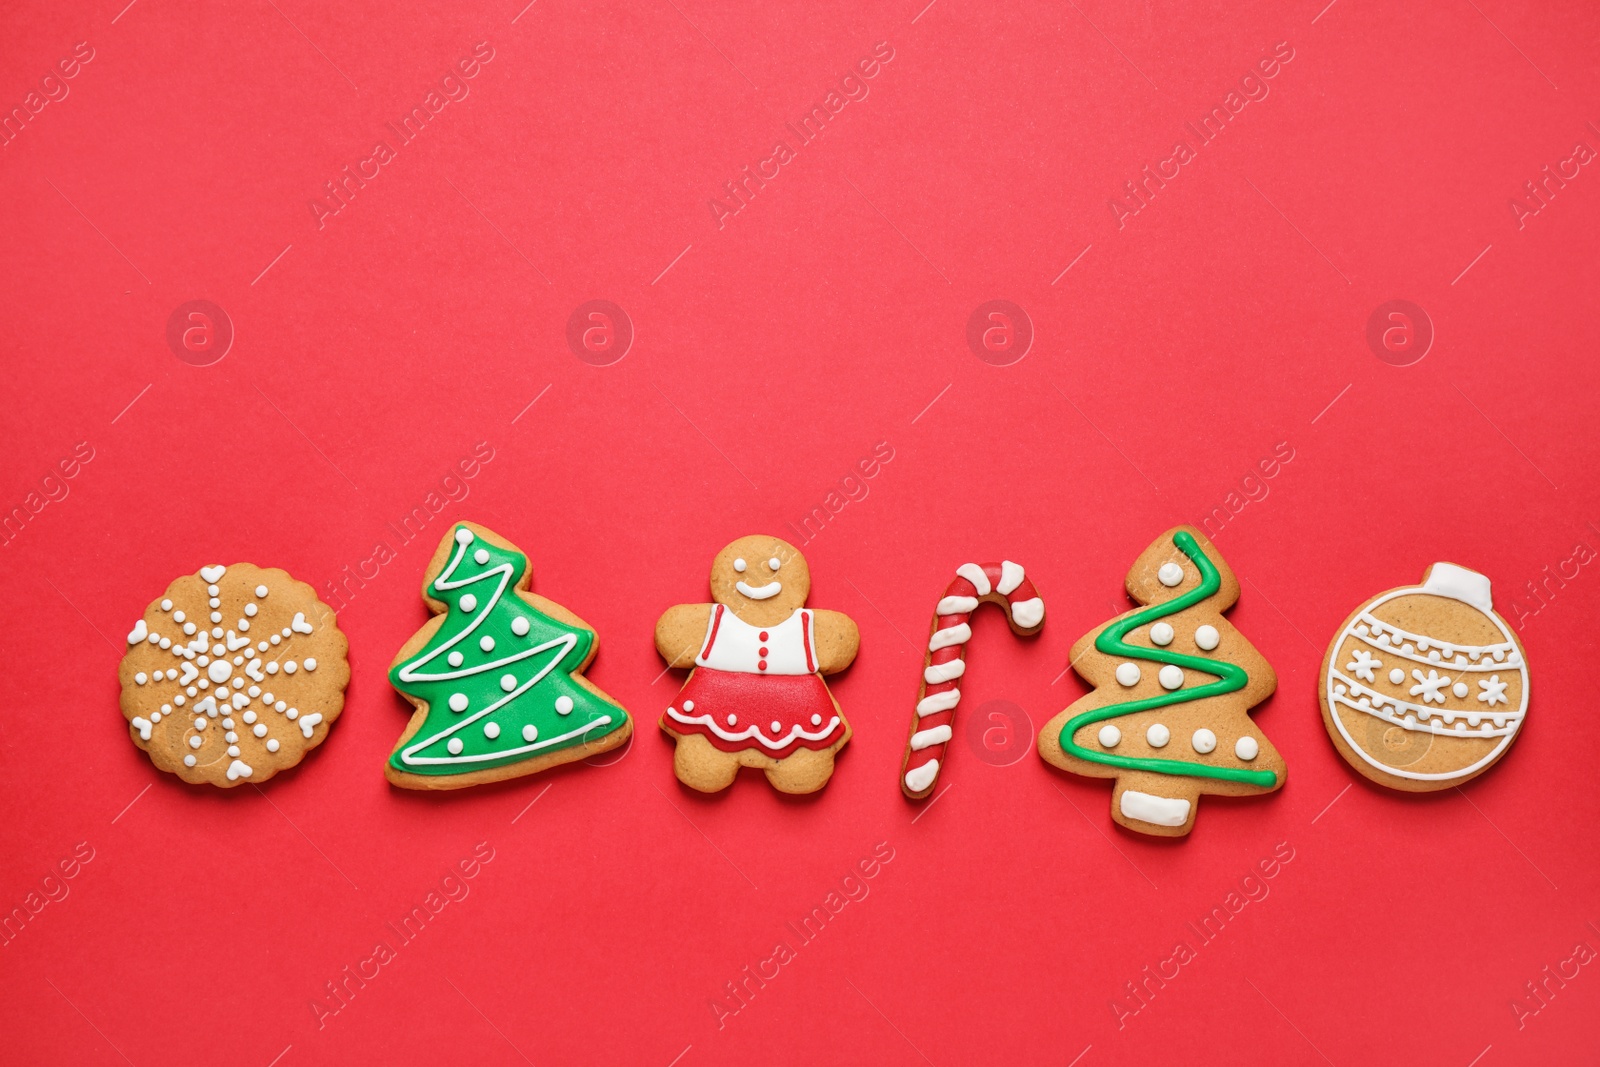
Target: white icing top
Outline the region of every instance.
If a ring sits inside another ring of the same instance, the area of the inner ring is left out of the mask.
[[[809,609],[798,609],[777,625],[762,627],[745,622],[723,605],[719,604],[712,610],[702,650],[695,660],[695,665],[728,672],[777,675],[799,675],[816,673],[816,665],[813,614]]]

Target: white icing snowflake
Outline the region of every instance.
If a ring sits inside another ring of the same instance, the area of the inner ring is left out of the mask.
[[[1477,698],[1480,702],[1486,702],[1491,708],[1497,703],[1510,703],[1505,694],[1508,683],[1499,679],[1497,673],[1486,680],[1480,680],[1478,684],[1481,690]]]
[[[245,728],[268,752],[277,752],[282,744],[270,736],[268,709],[291,722],[309,740],[324,717],[321,713],[304,714],[267,690],[274,676],[316,671],[317,660],[309,656],[299,661],[285,658],[296,635],[313,633],[314,626],[299,612],[278,632],[259,636],[248,632],[260,609],[251,601],[232,628],[223,629],[217,582],[226,570],[221,565],[200,571],[208,586],[211,627],[203,628],[165,598],[159,607],[182,632],[172,636],[159,634],[141,618],[127,637],[130,646],[148,643],[170,653],[176,666],[134,675],[135,686],[169,684],[173,690],[149,719],[137,715],[129,722],[144,741],[151,741],[153,727],[165,717],[192,719],[192,728],[185,728],[185,766],[194,768],[208,736],[222,731],[229,779],[250,778],[255,769],[242,758],[240,731],[231,716],[241,712]],[[254,589],[257,602],[268,595],[269,589],[264,584]]]
[[[1425,679],[1420,669],[1413,669],[1412,676],[1419,684],[1410,688],[1409,693],[1414,696],[1420,695],[1425,702],[1445,703],[1446,698],[1442,690],[1450,684],[1451,679],[1447,676],[1441,676],[1434,670],[1429,670]]]
[[[1365,649],[1358,649],[1353,650],[1355,660],[1347,665],[1346,670],[1353,672],[1355,676],[1364,681],[1371,682],[1375,681],[1375,669],[1382,666],[1382,661]]]

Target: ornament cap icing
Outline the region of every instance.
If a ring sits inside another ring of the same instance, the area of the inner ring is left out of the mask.
[[[1462,601],[1487,612],[1493,610],[1490,579],[1481,573],[1447,562],[1437,562],[1430,567],[1422,587],[1424,591]]]

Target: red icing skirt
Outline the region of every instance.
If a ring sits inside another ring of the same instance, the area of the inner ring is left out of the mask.
[[[754,749],[779,760],[801,747],[818,750],[833,747],[846,728],[821,675],[758,675],[697,667],[661,720],[661,725],[679,735],[698,734],[707,738],[714,747],[730,753]]]

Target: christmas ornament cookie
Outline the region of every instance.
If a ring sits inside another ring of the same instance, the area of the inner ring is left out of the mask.
[[[729,787],[741,766],[760,768],[774,787],[786,793],[807,794],[824,787],[833,772],[835,754],[850,740],[851,730],[822,676],[845,670],[857,653],[860,637],[854,621],[839,612],[804,608],[810,587],[809,569],[803,556],[789,542],[758,534],[734,541],[714,557],[709,581],[713,603],[678,605],[668,609],[657,622],[654,643],[671,667],[693,667],[680,693],[661,719],[661,728],[676,740],[674,771],[683,784],[709,794]]]
[[[1323,718],[1330,737],[1343,758],[1369,779],[1395,789],[1420,792],[1456,786],[1484,772],[1505,754],[1517,735],[1527,709],[1529,682],[1525,656],[1515,633],[1493,609],[1489,578],[1454,564],[1440,562],[1429,567],[1421,586],[1390,589],[1364,604],[1350,616],[1330,646],[1322,667],[1320,688]]]
[[[1126,828],[1151,835],[1177,837],[1191,832],[1200,794],[1251,795],[1280,789],[1285,777],[1285,762],[1249,717],[1249,710],[1275,691],[1276,676],[1263,657],[1222,615],[1237,602],[1241,587],[1211,543],[1195,528],[1182,526],[1162,535],[1136,560],[1126,579],[1127,592],[1142,605],[1081,638],[1070,651],[1074,669],[1096,688],[1046,724],[1039,737],[1039,752],[1048,763],[1077,774],[1115,779],[1111,816]]]
[[[924,799],[934,790],[952,734],[954,711],[960,697],[959,683],[965,672],[965,646],[971,635],[970,620],[980,603],[992,603],[1002,608],[1013,631],[1021,637],[1037,634],[1043,624],[1044,604],[1022,566],[1008,560],[998,563],[963,563],[936,606],[927,647],[923,676],[901,771],[901,789],[910,799]]]
[[[245,782],[259,783],[300,762],[306,753],[322,743],[341,712],[349,676],[346,639],[337,627],[333,610],[319,600],[313,589],[280,570],[242,564],[209,566],[172,582],[162,597],[152,603],[127,635],[128,649],[120,664],[121,707],[133,741],[160,768],[190,782],[229,788]]]
[[[521,776],[618,748],[632,735],[632,720],[624,709],[583,675],[597,651],[597,632],[563,606],[528,591],[532,577],[527,558],[515,545],[476,523],[461,522],[444,537],[426,569],[421,595],[435,616],[401,648],[389,670],[390,682],[416,709],[384,767],[387,780],[399,787],[430,790],[454,789]]]

